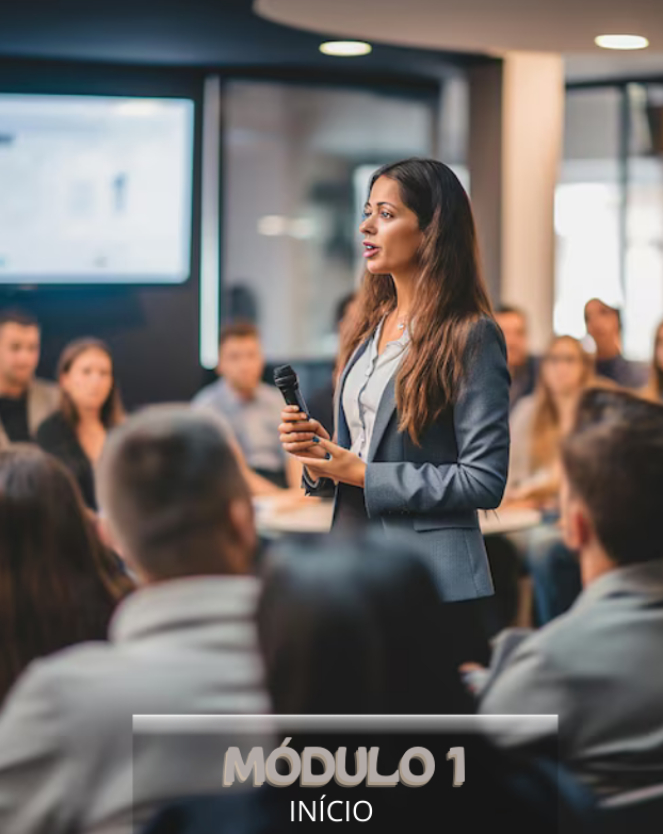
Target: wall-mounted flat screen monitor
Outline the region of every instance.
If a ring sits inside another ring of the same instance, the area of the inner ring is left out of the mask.
[[[0,94],[0,284],[181,283],[189,277],[191,236],[194,102],[187,99]]]

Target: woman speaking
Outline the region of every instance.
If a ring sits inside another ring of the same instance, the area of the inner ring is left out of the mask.
[[[373,176],[361,226],[366,269],[353,319],[344,332],[335,402],[335,443],[320,424],[289,405],[283,412],[280,430],[283,449],[297,456],[305,466],[306,491],[317,496],[335,492],[334,529],[378,522],[390,538],[423,551],[436,579],[442,598],[457,610],[454,640],[462,642],[466,660],[484,660],[487,652],[481,598],[492,596],[493,586],[476,510],[497,508],[501,500],[507,476],[509,452],[509,380],[503,338],[492,316],[491,305],[479,269],[475,228],[469,200],[457,177],[443,163],[425,159],[411,159],[382,167]]]

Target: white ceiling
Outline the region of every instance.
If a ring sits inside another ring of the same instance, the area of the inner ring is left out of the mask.
[[[593,78],[663,73],[663,0],[330,0],[254,0],[254,8],[257,13],[275,22],[332,36],[364,39],[371,42],[442,50],[465,51],[499,56],[509,51],[535,51],[563,53],[568,57],[568,75],[572,78]],[[651,48],[638,52],[609,53],[594,46],[595,35],[615,33],[639,34],[649,38]]]

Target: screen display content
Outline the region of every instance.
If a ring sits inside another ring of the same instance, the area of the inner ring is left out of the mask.
[[[0,284],[78,283],[182,283],[190,274],[194,103],[186,99],[0,94]]]

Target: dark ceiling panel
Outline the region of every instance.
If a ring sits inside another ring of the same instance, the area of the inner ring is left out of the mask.
[[[250,0],[89,0],[1,0],[0,56],[28,58],[181,66],[308,66],[316,69],[347,72],[350,66],[359,74],[380,72],[435,77],[446,75],[454,66],[462,66],[474,60],[472,56],[377,45],[370,56],[343,60],[324,56],[317,50],[322,38],[318,35],[277,25],[254,15]]]

